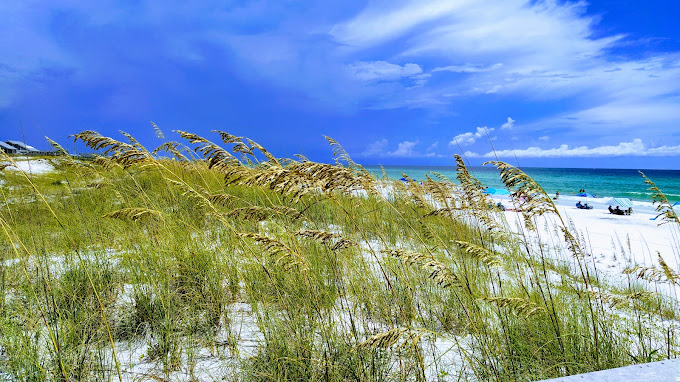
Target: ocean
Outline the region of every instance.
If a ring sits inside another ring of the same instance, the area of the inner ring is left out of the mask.
[[[653,194],[638,171],[633,169],[560,168],[549,168],[527,167],[522,169],[542,186],[549,194],[560,193],[559,204],[569,205],[580,200],[596,207],[606,208],[606,202],[612,198],[629,198],[634,202],[635,206],[649,212],[653,211],[652,198]],[[387,176],[393,179],[402,178],[402,173],[418,181],[425,180],[426,174],[435,179],[431,172],[441,173],[457,184],[455,167],[449,166],[383,166]],[[680,170],[640,170],[660,188],[672,203],[680,201]],[[469,171],[486,186],[492,188],[504,188],[497,169],[488,165],[480,167],[468,167]],[[382,177],[382,172],[380,166],[364,166],[377,177]],[[593,194],[595,198],[584,198],[575,196],[582,188],[588,193]]]

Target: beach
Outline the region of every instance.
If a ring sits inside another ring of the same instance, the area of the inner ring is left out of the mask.
[[[623,271],[637,267],[659,269],[659,253],[671,269],[678,270],[679,225],[663,224],[650,200],[634,200],[632,215],[619,216],[608,213],[609,196],[579,197],[563,192],[554,202],[560,216],[550,211],[532,218],[536,230],[528,230],[507,189],[480,188],[462,177],[463,186],[367,178],[342,166],[303,162],[288,163],[287,171],[266,166],[229,165],[217,171],[198,161],[185,163],[136,155],[144,160],[130,167],[59,166],[61,158],[21,159],[0,174],[4,205],[1,214],[13,230],[4,236],[27,250],[0,263],[11,281],[6,287],[6,307],[17,320],[4,322],[2,329],[11,335],[0,344],[0,378],[22,380],[25,364],[50,359],[48,336],[42,325],[26,326],[25,322],[41,323],[41,307],[60,312],[59,331],[78,339],[85,329],[94,333],[89,343],[66,343],[63,347],[88,353],[90,365],[84,376],[108,366],[110,380],[119,372],[110,366],[119,364],[121,380],[133,380],[141,374],[172,380],[234,379],[240,375],[278,375],[282,372],[321,379],[325,370],[349,370],[351,374],[338,374],[337,381],[354,378],[396,380],[416,372],[425,380],[488,380],[488,359],[492,359],[502,373],[512,369],[512,359],[520,354],[521,368],[499,380],[537,380],[600,369],[607,351],[607,367],[626,366],[645,356],[651,361],[679,355],[677,305],[680,288],[670,288],[663,276],[648,281]],[[56,295],[46,302],[25,291],[42,289],[46,282]],[[282,178],[303,194],[299,201],[277,186]],[[561,229],[563,223],[578,242],[581,249],[571,250]],[[243,175],[239,184],[224,186],[232,169]],[[378,368],[365,369],[356,352],[372,358]],[[298,176],[309,165],[322,169],[311,178]],[[26,350],[18,339],[41,337]],[[564,333],[571,333],[563,349],[556,347]],[[575,208],[578,201],[594,206],[589,211]],[[306,370],[297,367],[311,358],[315,362]],[[82,242],[80,251],[73,251],[74,239]],[[488,207],[502,202],[506,211]],[[265,179],[267,183],[251,183],[250,179]],[[558,369],[567,361],[573,369]],[[49,274],[50,280],[31,276]],[[553,206],[541,197],[542,206]],[[329,360],[328,350],[338,352]]]
[[[603,265],[609,268],[619,268],[633,265],[657,263],[657,252],[662,255],[668,264],[674,266],[678,264],[678,244],[677,229],[671,224],[658,225],[661,219],[652,220],[656,215],[651,213],[639,212],[624,216],[610,214],[607,210],[597,209],[587,210],[559,205],[558,209],[563,217],[569,220],[578,233],[585,239],[589,252]],[[509,223],[517,224],[522,222],[521,214],[513,211],[505,211],[504,214]],[[623,252],[630,253],[630,258],[615,256]],[[555,225],[548,225],[546,230],[554,231]],[[547,217],[543,220],[554,222],[552,218]]]
[[[644,267],[659,267],[659,254],[671,268],[676,270],[680,269],[680,227],[673,223],[661,224],[663,220],[654,213],[651,203],[644,205],[631,215],[613,215],[602,205],[595,203],[596,207],[589,210],[576,208],[575,205],[570,205],[572,200],[560,197],[561,201],[557,202],[557,209],[573,233],[577,234],[588,257],[587,263],[614,283],[624,280],[623,271],[637,266]],[[554,215],[545,215],[537,218],[536,233],[527,232],[521,212],[507,210],[502,213],[512,230],[517,233],[524,233],[531,237],[538,237],[543,243],[552,244],[557,236],[561,242],[561,235],[558,230],[559,222]],[[502,203],[509,209],[513,208],[509,198],[493,197],[494,203]],[[680,288],[676,288],[675,292],[667,290],[671,296],[677,298]],[[556,260],[570,263],[571,259],[567,257],[557,257]]]
[[[536,181],[553,198],[558,191],[560,196],[553,200],[562,216],[572,228],[572,232],[578,234],[587,253],[591,256],[591,264],[610,275],[620,275],[623,270],[634,266],[657,267],[659,253],[670,267],[676,270],[680,268],[680,234],[676,224],[662,224],[662,217],[657,218],[657,204],[653,203],[654,192],[641,176],[640,171],[657,185],[672,204],[680,200],[680,171],[666,170],[657,170],[578,168],[547,168],[531,167],[522,169]],[[418,182],[430,178],[446,177],[456,184],[456,168],[449,166],[366,166],[368,170],[377,176],[387,175],[391,179],[400,179],[404,174]],[[508,191],[503,184],[495,167],[491,166],[469,167],[469,172],[485,186],[494,203],[501,203],[508,209],[514,208]],[[555,216],[545,215],[537,219],[537,228],[544,241],[555,236],[557,226]],[[608,213],[608,208],[614,198],[630,199],[634,214],[621,216]],[[504,215],[510,227],[516,232],[524,231],[523,215],[512,211],[504,211]],[[585,203],[594,208],[589,210],[575,208],[578,202]],[[680,215],[680,203],[674,206],[675,213]],[[581,190],[585,191],[587,196],[578,196]]]

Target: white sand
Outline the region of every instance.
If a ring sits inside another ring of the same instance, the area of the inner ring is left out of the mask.
[[[623,246],[631,252],[633,262],[639,264],[648,264],[651,257],[656,264],[657,252],[662,255],[668,264],[677,268],[678,262],[677,251],[680,247],[677,240],[678,228],[675,224],[667,224],[659,225],[662,219],[652,220],[656,215],[642,212],[634,213],[629,216],[612,215],[606,210],[582,210],[574,208],[560,207],[561,213],[572,221],[577,230],[581,232],[590,245],[591,253],[595,256],[605,256],[610,255],[616,251],[615,247]]]
[[[633,201],[633,215],[611,215],[607,208],[611,197],[585,198],[563,194],[556,202],[558,209],[568,225],[573,225],[572,233],[578,234],[582,238],[593,265],[600,271],[604,271],[612,275],[620,275],[622,270],[633,266],[658,267],[658,252],[671,268],[680,272],[680,227],[676,224],[671,223],[659,225],[663,219],[649,220],[657,217],[656,206],[650,201]],[[540,241],[550,246],[562,241],[562,234],[558,232],[557,218],[547,215],[538,220],[537,228]],[[524,230],[522,213],[507,211],[503,214],[515,233]],[[509,196],[493,196],[494,203],[502,202],[507,208],[514,208]],[[384,185],[379,189],[385,198],[391,198],[392,186]],[[579,209],[574,206],[579,200],[595,208],[588,210]],[[675,211],[680,215],[680,206],[676,206]]]
[[[33,159],[26,157],[19,157],[15,159],[15,164],[11,164],[12,165],[5,170],[22,171],[28,174],[39,175],[51,172],[55,169],[52,164],[48,159]],[[10,164],[8,161],[1,162],[5,164]]]
[[[558,211],[572,228],[572,233],[578,234],[585,245],[586,252],[590,255],[588,259],[590,264],[597,268],[598,273],[602,273],[612,279],[622,278],[621,270],[635,266],[659,267],[658,254],[662,256],[665,262],[672,268],[680,272],[680,227],[673,223],[659,225],[661,218],[650,220],[656,216],[650,204],[646,206],[644,202],[638,202],[640,212],[622,216],[610,214],[605,206],[597,205],[591,210],[578,209],[574,206],[558,205]],[[539,236],[542,243],[553,245],[562,243],[561,234],[557,230],[558,225],[556,216],[547,215],[538,219],[537,232],[528,235],[533,237]],[[504,215],[511,227],[517,232],[524,230],[522,213],[505,210]],[[501,201],[508,208],[512,208],[508,200],[495,199]]]

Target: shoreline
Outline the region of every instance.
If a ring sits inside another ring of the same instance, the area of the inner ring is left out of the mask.
[[[616,198],[627,198],[640,203],[651,203],[654,192],[649,190],[649,186],[637,170],[611,169],[595,169],[543,168],[538,167],[527,169],[526,173],[536,181],[552,197],[558,190],[563,196],[575,198],[581,188],[596,196],[595,199]],[[426,176],[434,178],[433,172],[441,174],[449,178],[453,183],[457,185],[455,167],[423,166],[384,166],[385,174],[392,180],[398,180],[405,174],[418,182],[426,180]],[[672,202],[680,202],[680,170],[643,170],[644,174],[656,184]],[[490,189],[504,189],[497,170],[492,167],[477,167],[470,169],[470,173],[484,185]],[[366,168],[378,179],[383,177],[382,168],[369,166]]]

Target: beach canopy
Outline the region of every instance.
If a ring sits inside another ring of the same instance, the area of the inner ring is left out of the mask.
[[[488,188],[482,192],[491,195],[509,195],[510,193],[509,191],[505,189]]]
[[[579,196],[578,197],[595,198],[593,197],[595,196],[589,193],[583,192],[584,193],[580,193],[575,196]]]
[[[605,203],[606,205],[617,206],[621,207],[622,208],[629,208],[633,207],[633,203],[630,199],[626,198],[612,198]]]

